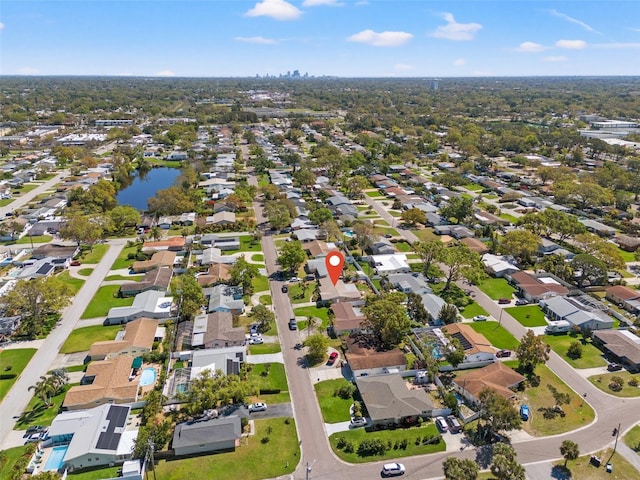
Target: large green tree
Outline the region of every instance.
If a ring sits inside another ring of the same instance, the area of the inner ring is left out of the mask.
[[[148,199],[148,208],[149,212],[157,216],[168,215],[177,215],[188,212],[194,211],[196,206],[192,198],[184,190],[177,186],[171,186],[169,188],[157,191],[155,196]]]
[[[103,237],[104,233],[104,229],[96,220],[93,216],[76,213],[66,218],[64,224],[60,227],[59,234],[63,239],[73,240],[79,246],[83,244],[91,246]]]
[[[444,244],[438,239],[434,239],[426,242],[416,242],[413,246],[414,251],[419,255],[423,263],[423,272],[426,277],[430,275],[431,266],[435,264],[444,248]]]
[[[606,284],[607,278],[607,265],[601,260],[590,254],[583,253],[577,255],[572,259],[570,264],[573,271],[577,273],[578,288],[582,288],[587,280],[588,280],[591,285],[602,285]]]
[[[580,454],[579,447],[577,443],[571,440],[564,440],[560,447],[560,452],[565,460],[564,466],[566,467],[568,460],[574,460],[578,458]]]
[[[538,364],[543,364],[548,360],[550,348],[543,340],[542,336],[536,336],[532,329],[527,329],[526,333],[522,337],[516,351],[520,366],[524,372],[532,374]]]
[[[516,453],[512,446],[505,443],[498,443],[493,446],[492,464],[490,468],[493,475],[499,480],[525,480],[526,476],[524,467],[517,462]]]
[[[445,480],[476,480],[479,472],[479,467],[477,463],[469,459],[460,459],[456,457],[450,456],[443,462],[443,471]]]
[[[140,214],[138,210],[130,206],[126,205],[124,206],[118,206],[112,209],[108,214],[111,220],[113,226],[114,232],[119,235],[123,235],[129,230],[137,226],[140,222]]]
[[[198,283],[195,276],[184,274],[174,277],[171,281],[170,289],[173,296],[178,301],[179,307],[179,315],[181,320],[191,320],[200,312],[205,300],[202,288]]]
[[[446,283],[443,291],[448,291],[452,283],[463,277],[472,283],[478,283],[485,275],[482,262],[478,253],[471,251],[467,245],[459,243],[443,249],[439,255],[439,261],[447,267],[445,270],[446,279]]]
[[[278,262],[284,270],[293,273],[297,271],[300,266],[304,263],[307,258],[300,241],[292,241],[284,243],[280,250],[280,254],[278,257]]]
[[[283,202],[273,200],[265,202],[265,212],[271,227],[276,230],[279,230],[290,225],[291,223],[291,215],[289,209]]]
[[[521,229],[514,229],[504,234],[500,241],[500,251],[505,254],[513,255],[520,262],[525,265],[531,265],[535,255],[541,242],[540,237],[527,230]]]
[[[304,340],[304,346],[307,347],[307,356],[311,364],[314,364],[323,359],[327,351],[329,344],[328,338],[324,335],[320,333],[316,333],[309,336]]]
[[[453,197],[446,202],[448,203],[440,208],[440,214],[447,219],[454,219],[456,223],[463,223],[473,212],[473,205],[471,199],[460,197]]]
[[[408,332],[410,328],[410,320],[407,315],[406,310],[402,303],[404,300],[404,294],[397,292],[392,292],[377,296],[368,296],[363,311],[366,317],[364,324],[376,334],[385,347],[389,348],[398,344]]]
[[[245,294],[252,294],[252,280],[259,275],[259,270],[257,266],[248,262],[244,256],[240,256],[236,261],[230,271],[230,283],[233,285],[241,285]]]
[[[495,435],[501,431],[517,429],[521,427],[521,419],[518,411],[508,398],[507,399],[490,388],[486,387],[479,392],[479,399],[481,406],[480,418],[484,421],[483,425],[478,424],[479,431],[483,427],[485,435]]]

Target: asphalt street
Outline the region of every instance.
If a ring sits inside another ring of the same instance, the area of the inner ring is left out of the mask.
[[[61,181],[61,179],[69,175],[69,171],[65,170],[60,172],[50,179],[46,181],[32,190],[23,194],[15,199],[8,205],[0,207],[0,217],[5,217],[7,213],[15,211],[33,200],[37,196],[50,189]]]

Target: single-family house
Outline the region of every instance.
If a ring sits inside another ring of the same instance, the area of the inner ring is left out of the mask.
[[[467,324],[463,323],[453,323],[441,327],[440,330],[453,339],[457,339],[464,350],[465,355],[464,359],[457,368],[469,368],[494,362],[496,349],[493,346],[483,335],[477,332]],[[444,348],[448,348],[447,344]]]
[[[340,279],[334,285],[330,278],[326,277],[319,277],[320,288],[319,289],[319,300],[324,303],[337,302],[344,301],[342,302],[357,301],[361,299],[362,295],[356,284],[352,283],[346,283]]]
[[[553,296],[542,300],[539,303],[542,308],[549,319],[553,321],[566,320],[573,326],[583,330],[588,330],[592,331],[613,328],[614,320],[601,310],[594,309],[580,302],[574,297]]]
[[[366,318],[359,308],[348,302],[333,302],[329,308],[334,313],[333,326],[334,333],[339,336],[346,332],[350,334],[355,333],[360,333],[362,330],[362,323]]]
[[[37,259],[43,259],[48,257],[53,258],[60,258],[71,259],[80,252],[79,247],[75,245],[70,246],[66,245],[46,244],[34,248],[31,257]]]
[[[120,355],[126,355],[134,357],[138,357],[152,350],[154,341],[162,336],[158,329],[158,320],[147,318],[140,318],[126,324],[124,331],[124,335],[118,335],[115,340],[109,341],[97,341],[92,344],[89,351],[88,358],[93,361],[98,360],[103,360]]]
[[[148,290],[136,295],[131,306],[119,307],[112,307],[109,311],[104,323],[106,325],[123,324],[141,317],[145,317],[163,320],[171,317],[171,308],[173,304],[173,298],[165,296],[165,292],[154,290]]]
[[[310,229],[304,228],[306,229],[300,229],[293,232],[292,235],[298,240],[303,243],[311,242],[318,239],[320,231],[319,229]]]
[[[179,237],[171,237],[167,239],[158,241],[148,241],[144,242],[141,251],[145,253],[151,252],[155,252],[167,250],[174,252],[178,252],[183,250],[185,246],[186,240],[184,237]]]
[[[618,244],[620,248],[626,251],[633,252],[637,250],[640,245],[640,237],[635,237],[627,235],[618,235],[613,239],[616,244]]]
[[[607,288],[606,293],[606,299],[632,313],[637,314],[640,312],[640,291],[621,285],[618,285]]]
[[[197,261],[203,266],[215,264],[222,264],[233,265],[237,261],[236,257],[229,255],[223,255],[221,249],[216,247],[211,247],[203,250],[201,255],[197,256]]]
[[[545,273],[533,275],[523,271],[517,271],[507,276],[508,281],[512,284],[517,291],[519,296],[525,299],[531,303],[536,303],[541,300],[556,295],[567,295],[570,290],[567,286],[567,284],[551,274]]]
[[[195,350],[191,352],[190,369],[191,367],[190,378],[192,379],[197,378],[205,369],[214,372],[220,370],[224,375],[239,374],[241,370],[241,367],[247,357],[247,353],[246,346],[236,346],[220,348],[199,350]]]
[[[625,366],[631,372],[636,373],[640,371],[640,338],[628,330],[605,330],[592,333],[593,344],[597,346],[601,349],[613,360]]]
[[[519,268],[514,265],[512,257],[508,256],[499,256],[487,253],[482,256],[482,261],[486,272],[490,275],[497,278],[501,278],[507,275],[510,275],[520,270]]]
[[[210,313],[215,312],[228,312],[236,314],[241,314],[244,310],[244,303],[242,298],[243,294],[243,289],[239,286],[217,285],[216,286],[207,288],[203,290],[205,297],[208,297],[208,307],[207,311]]]
[[[480,392],[486,388],[490,388],[499,395],[507,399],[515,398],[515,391],[526,378],[501,362],[495,362],[481,368],[475,369],[465,372],[459,373],[454,380],[453,384],[456,391],[470,402],[475,404],[479,403]]]
[[[154,253],[149,260],[135,261],[132,265],[132,273],[145,273],[152,270],[165,267],[166,268],[172,269],[177,255],[175,251],[162,250],[164,251],[158,251]]]
[[[444,306],[448,305],[446,301],[439,296],[435,294],[431,293],[425,293],[420,295],[422,304],[424,307],[429,317],[429,322],[434,325],[441,325],[440,314]]]
[[[220,417],[203,421],[195,421],[180,423],[176,425],[171,446],[174,451],[176,456],[207,454],[214,452],[233,451],[239,445],[239,441],[242,433],[241,421],[238,416],[232,415],[230,416]]]
[[[430,418],[435,407],[423,387],[416,386],[402,378],[401,374],[391,374],[376,376],[361,376],[356,378],[356,384],[361,397],[373,424],[387,426],[397,424],[410,424],[418,421],[418,418]]]
[[[392,255],[398,252],[392,242],[388,239],[384,237],[380,237],[374,241],[371,247],[372,251],[375,255]]]
[[[134,296],[140,293],[150,290],[156,290],[164,293],[168,291],[173,272],[172,268],[167,266],[163,266],[146,272],[142,280],[138,282],[129,282],[121,285],[119,291],[120,295],[124,297]],[[161,253],[174,253],[172,252],[158,252]]]
[[[191,347],[208,349],[240,346],[245,343],[245,331],[243,327],[233,327],[233,315],[229,312],[218,311],[214,313],[198,315],[194,318],[191,342]]]
[[[489,247],[485,243],[478,239],[471,237],[461,238],[460,242],[466,245],[470,250],[479,254],[479,255],[483,255],[489,252]]]
[[[206,224],[217,225],[231,225],[236,223],[236,216],[235,212],[227,211],[220,211],[211,216],[206,216]]]
[[[350,367],[355,377],[368,376],[383,375],[401,372],[406,370],[407,366],[407,361],[405,356],[401,350],[397,348],[390,350],[385,350],[381,349],[375,337],[371,335],[361,334],[357,334],[347,337],[347,350],[345,354]]]
[[[411,293],[419,294],[419,295],[432,293],[432,289],[430,288],[422,275],[402,273],[400,274],[392,274],[388,275],[388,280],[392,286],[401,292],[406,294]]]
[[[0,317],[0,336],[6,336],[11,335],[20,327],[21,323],[21,316],[13,316],[9,317]]]
[[[407,256],[404,254],[389,254],[385,255],[372,255],[367,258],[371,266],[375,269],[376,273],[380,275],[384,274],[405,273],[410,273],[411,269],[407,261]]]
[[[604,237],[613,237],[616,233],[616,229],[597,221],[590,219],[580,219],[579,221],[585,226],[588,231]]]
[[[196,279],[199,285],[203,287],[211,286],[219,283],[223,283],[227,281],[231,278],[230,272],[233,266],[229,264],[222,264],[221,263],[209,265],[209,271],[196,275]]]

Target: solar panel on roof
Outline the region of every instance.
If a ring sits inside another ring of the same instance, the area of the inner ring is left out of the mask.
[[[96,446],[96,448],[100,449],[109,450],[117,450],[117,447],[120,440],[121,434],[119,433],[115,433],[111,432],[106,432],[100,433]]]
[[[124,427],[126,423],[128,415],[129,409],[128,407],[118,406],[111,406],[108,413],[106,417],[110,422],[107,431],[113,431],[117,427]]]
[[[471,343],[467,340],[461,332],[456,332],[452,334],[451,333],[451,337],[457,339],[460,343],[462,347],[464,350],[468,350],[472,348],[472,347]]]

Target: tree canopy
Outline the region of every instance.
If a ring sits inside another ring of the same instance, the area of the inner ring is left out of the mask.
[[[397,292],[392,292],[377,296],[370,295],[366,299],[366,303],[362,310],[366,317],[364,324],[376,334],[385,347],[389,348],[397,345],[408,332],[410,327],[410,321],[402,304],[404,300],[404,294]]]

